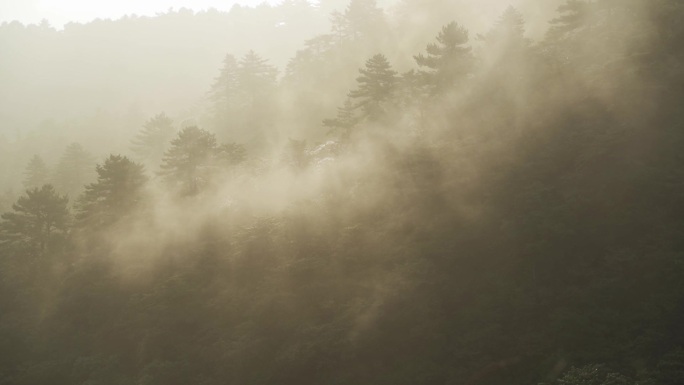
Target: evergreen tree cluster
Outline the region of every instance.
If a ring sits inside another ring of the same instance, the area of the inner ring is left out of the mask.
[[[310,39],[289,63],[281,80],[268,61],[251,51],[239,60],[229,53],[211,86],[202,124],[176,124],[163,113],[150,118],[131,141],[133,156],[109,155],[96,165],[82,145],[70,144],[54,168],[35,155],[26,166],[25,190],[0,220],[0,384],[415,384],[674,385],[684,383],[684,185],[684,115],[680,106],[684,95],[684,7],[676,0],[565,0],[541,42],[528,39],[522,12],[508,7],[486,33],[474,37],[457,21],[434,26],[435,39],[407,57],[378,49],[401,36],[402,21],[385,14],[372,0],[352,0],[344,10],[332,14],[331,32]]]

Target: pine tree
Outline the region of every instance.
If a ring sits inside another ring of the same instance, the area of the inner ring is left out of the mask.
[[[522,51],[529,46],[529,41],[524,37],[525,33],[525,21],[522,15],[516,8],[509,6],[498,19],[495,25],[486,35],[481,37],[486,43],[490,50],[496,50],[500,52],[500,57],[506,57],[512,54]]]
[[[412,69],[400,75],[398,90],[398,98],[402,106],[409,106],[422,103],[432,94],[435,88],[433,84],[426,81],[425,73],[417,71]]]
[[[130,160],[126,156],[116,155],[110,155],[103,164],[95,166],[98,175],[97,181],[86,186],[85,191],[78,201],[78,210],[77,219],[84,225],[95,228],[114,223],[120,218],[130,212],[139,205],[143,197],[142,191],[147,179],[145,175],[143,166]]]
[[[136,136],[132,143],[133,150],[140,159],[150,163],[157,164],[161,159],[166,147],[174,132],[173,121],[164,113],[160,113],[150,119],[144,124],[143,128]]]
[[[524,36],[525,30],[525,22],[521,13],[513,6],[509,6],[500,17],[493,32],[495,34],[500,34],[512,39],[520,39]]]
[[[586,1],[580,0],[568,0],[565,4],[559,6],[558,10],[559,16],[550,21],[551,26],[547,33],[547,38],[553,40],[561,39],[568,34],[582,26],[589,21],[592,8],[590,4]]]
[[[254,140],[264,136],[264,130],[273,125],[275,112],[274,94],[276,90],[277,69],[253,51],[249,51],[236,63],[232,56],[228,55],[224,61],[224,66],[219,77],[215,81],[210,92],[214,113],[217,133],[225,133],[229,131],[231,136],[239,136],[243,140]]]
[[[276,85],[277,69],[269,64],[267,60],[250,50],[240,61],[237,70],[237,84],[242,105],[246,107],[255,107],[273,94]]]
[[[323,120],[323,126],[330,128],[329,133],[339,132],[340,136],[343,138],[348,138],[351,132],[352,128],[358,124],[359,118],[356,113],[356,111],[351,99],[347,98],[345,101],[343,106],[338,108],[337,116],[332,119],[327,119]]]
[[[38,155],[34,155],[29,162],[24,172],[24,179],[23,184],[26,189],[30,189],[34,188],[39,187],[47,183],[49,178],[49,170],[42,158]]]
[[[400,78],[396,98],[403,111],[404,116],[412,118],[415,124],[424,129],[427,114],[425,110],[434,105],[427,102],[430,97],[435,95],[436,89],[434,83],[426,82],[425,74],[415,70],[411,70],[402,74]]]
[[[420,54],[413,57],[419,66],[427,68],[427,71],[421,71],[428,85],[432,88],[434,92],[441,92],[447,89],[454,87],[458,82],[463,81],[472,68],[473,58],[470,47],[465,46],[468,42],[468,33],[466,29],[455,22],[451,22],[442,28],[436,39],[438,43],[429,43],[426,49],[426,55]]]
[[[165,153],[159,174],[163,177],[169,185],[179,188],[182,194],[194,194],[198,192],[200,187],[207,183],[213,167],[218,146],[215,135],[195,126],[185,128],[179,132],[177,137],[171,141],[171,146]]]
[[[266,60],[250,49],[238,62],[233,55],[229,54],[225,56],[219,76],[215,79],[210,91],[209,96],[214,105],[214,112],[220,116],[224,116],[236,108],[250,106],[265,96],[270,95],[276,85],[277,69]]]
[[[480,36],[484,43],[481,59],[488,70],[486,83],[492,93],[492,97],[500,100],[516,97],[522,97],[521,92],[532,89],[531,85],[525,83],[531,79],[531,73],[534,63],[530,60],[533,58],[529,40],[525,38],[525,22],[521,14],[513,7],[508,7],[498,20],[494,26],[485,36]]]
[[[332,28],[333,34],[337,36],[339,40],[358,40],[362,39],[366,40],[374,38],[381,32],[385,25],[384,14],[381,8],[378,7],[376,0],[351,0],[345,9],[344,13],[334,12],[331,16]]]
[[[67,148],[57,164],[53,177],[53,182],[57,191],[66,194],[70,197],[78,196],[83,189],[85,184],[94,178],[93,166],[95,162],[94,157],[88,152],[78,143],[71,143]]]
[[[344,16],[344,14],[336,10],[330,14],[331,30],[332,34],[335,38],[338,44],[345,40],[350,38],[349,27],[348,23]]]
[[[13,212],[8,212],[1,215],[3,221],[0,225],[0,243],[22,244],[39,251],[45,251],[56,239],[65,235],[68,229],[69,218],[68,203],[68,197],[58,195],[52,185],[46,184],[39,188],[28,189],[25,194],[18,199],[16,203],[12,205]]]
[[[283,80],[288,86],[302,88],[306,86],[317,87],[320,83],[317,82],[323,72],[330,70],[326,66],[326,56],[333,48],[332,35],[322,35],[305,42],[306,49],[297,51],[294,57],[290,59],[286,67]]]
[[[594,49],[590,48],[592,44],[587,44],[587,39],[584,33],[587,29],[581,28],[589,22],[592,7],[587,2],[579,0],[567,0],[564,4],[560,5],[557,10],[558,16],[550,21],[550,26],[546,33],[545,38],[539,45],[539,51],[549,69],[553,69],[557,79],[561,79],[568,69],[574,78],[577,73],[577,60],[584,52],[591,51],[595,55]],[[573,78],[572,83],[577,81]]]
[[[222,67],[218,77],[214,81],[209,94],[210,99],[213,104],[213,113],[216,120],[220,122],[227,121],[234,112],[234,109],[237,107],[239,82],[238,81],[238,65],[237,61],[233,55],[227,54],[224,59]]]
[[[354,107],[362,109],[362,116],[371,120],[377,120],[385,115],[386,104],[392,99],[398,82],[397,72],[393,70],[385,55],[378,54],[366,61],[365,68],[360,69],[361,76],[357,78],[358,88],[348,94],[349,97],[358,101]]]

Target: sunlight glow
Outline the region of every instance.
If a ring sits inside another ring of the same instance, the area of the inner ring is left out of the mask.
[[[108,1],[98,0],[0,0],[0,22],[8,22],[17,20],[24,24],[36,24],[46,18],[53,27],[60,28],[65,24],[71,22],[87,22],[99,18],[117,19],[123,16],[132,14],[150,16],[173,9],[187,8],[196,11],[205,10],[211,8],[227,11],[235,4],[250,6],[256,6],[263,3],[278,4],[278,0],[147,0],[143,1],[131,0]]]

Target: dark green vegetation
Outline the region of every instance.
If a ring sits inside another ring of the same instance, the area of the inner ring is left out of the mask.
[[[441,384],[676,385],[684,381],[684,11],[679,0],[570,0],[561,7],[543,41],[526,39],[524,17],[509,7],[486,33],[474,37],[457,22],[432,26],[433,37],[402,59],[398,48],[402,29],[415,25],[401,17],[389,18],[369,0],[353,0],[345,12],[334,13],[332,33],[314,37],[289,63],[280,81],[268,61],[252,51],[241,57],[226,56],[209,93],[207,113],[187,125],[162,114],[154,115],[131,140],[133,156],[111,155],[96,160],[79,144],[70,145],[54,168],[37,155],[24,172],[26,192],[5,206],[0,229],[0,384]],[[403,6],[420,15],[439,9],[428,1],[404,1]]]

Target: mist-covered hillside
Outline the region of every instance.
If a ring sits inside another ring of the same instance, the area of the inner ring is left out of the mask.
[[[0,26],[0,49],[13,54],[0,61],[0,134],[0,384],[251,384],[676,385],[684,382],[684,130],[684,4],[677,0],[612,0],[504,3],[497,1],[354,1],[284,2],[280,5],[194,13],[187,10],[65,26],[64,30],[10,23]]]
[[[35,151],[55,162],[61,153],[55,149],[73,142],[84,143],[99,155],[127,150],[131,136],[142,126],[147,118],[163,111],[169,111],[178,121],[197,122],[207,116],[208,90],[216,77],[226,53],[239,57],[252,50],[278,69],[277,80],[284,78],[288,62],[300,51],[315,43],[317,36],[334,34],[336,15],[344,13],[347,0],[326,0],[315,4],[305,1],[284,1],[277,5],[263,4],[254,8],[236,5],[227,12],[212,9],[196,12],[185,8],[164,10],[153,16],[128,15],[115,20],[99,19],[86,23],[68,23],[57,30],[46,20],[36,25],[23,25],[18,22],[3,22],[0,26],[0,52],[4,53],[0,66],[0,136],[13,147],[29,146],[34,149],[8,155],[3,159],[6,169],[1,179],[4,186],[19,187],[21,176],[15,171],[26,164]],[[434,26],[448,23],[454,15],[462,15],[464,24],[478,33],[485,31],[503,7],[494,0],[486,0],[476,7],[462,1],[434,1],[430,3],[388,0],[377,3],[384,13],[383,22],[373,27],[379,31],[378,38],[364,43],[366,48],[346,58],[337,66],[344,71],[327,80],[341,90],[333,95],[345,94],[354,82],[356,68],[365,55],[376,50],[386,52],[400,67],[408,69],[413,65],[412,56],[434,33]],[[530,0],[515,0],[530,20],[531,35],[538,39],[547,28],[547,20],[560,2],[553,0],[541,6]]]

